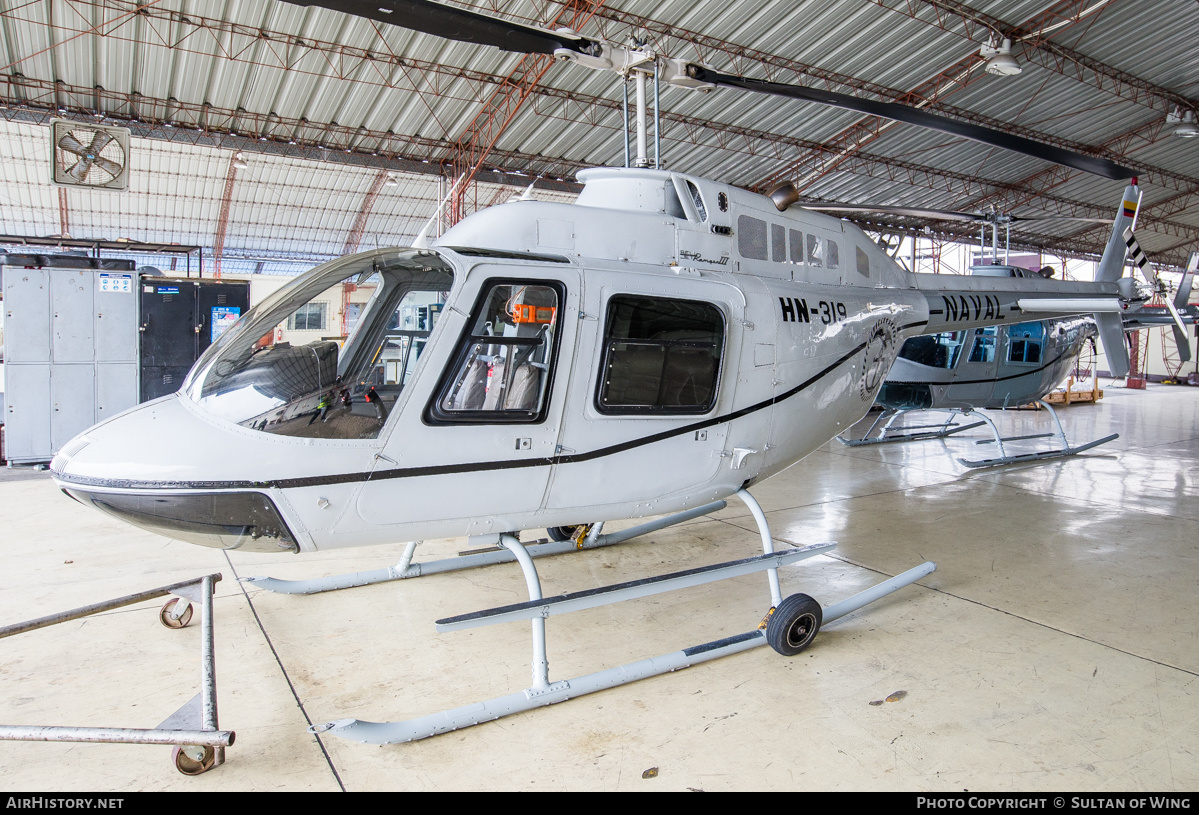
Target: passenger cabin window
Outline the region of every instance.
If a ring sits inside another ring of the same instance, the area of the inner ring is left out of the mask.
[[[989,363],[994,361],[997,332],[997,326],[974,329],[974,343],[969,358],[969,362],[978,362]]]
[[[708,218],[706,208],[699,190],[694,183],[687,181],[686,183],[696,210],[701,220],[706,222]]]
[[[829,240],[825,242],[826,246],[826,258],[828,268],[835,269],[839,267],[839,249],[838,245],[835,241]]]
[[[767,240],[768,236],[767,223],[763,220],[746,215],[741,215],[738,219],[738,250],[742,257],[749,259],[767,260]]]
[[[904,343],[899,353],[900,357],[922,365],[944,369],[954,369],[959,359],[966,333],[961,330],[911,338]]]
[[[815,235],[809,234],[807,237],[807,254],[808,262],[811,266],[818,267],[823,266],[823,252],[822,241]]]
[[[562,293],[559,286],[505,281],[486,286],[472,314],[471,321],[429,412],[433,421],[534,423],[544,419],[558,330],[558,319]]]
[[[1008,361],[1014,363],[1034,364],[1041,362],[1044,337],[1044,326],[1039,321],[1014,325],[1009,328],[1009,346]]]
[[[795,230],[789,230],[789,241],[790,261],[793,263],[803,263],[804,259],[803,242],[803,236],[802,232]]]
[[[724,333],[724,319],[721,311],[710,303],[631,295],[617,295],[609,301],[605,327],[601,375],[596,401],[597,410],[606,414],[701,414],[710,411],[715,404]]]
[[[868,254],[860,247],[855,247],[856,261],[856,268],[859,273],[868,278],[870,275],[870,266]]]
[[[772,243],[771,258],[772,262],[782,263],[787,261],[786,229],[782,225],[771,224],[771,239]]]

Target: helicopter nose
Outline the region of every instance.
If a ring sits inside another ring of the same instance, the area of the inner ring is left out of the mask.
[[[130,524],[167,537],[216,548],[263,552],[298,551],[299,545],[269,494],[251,481],[216,480],[215,476],[229,477],[229,471],[221,464],[236,453],[228,448],[238,440],[221,433],[180,405],[178,397],[168,397],[135,408],[91,429],[67,443],[51,463],[52,476],[67,495]],[[197,443],[206,456],[190,448]]]

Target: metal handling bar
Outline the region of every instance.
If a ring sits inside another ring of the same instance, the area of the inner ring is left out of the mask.
[[[130,605],[146,600],[169,595],[176,594],[178,589],[194,585],[205,578],[200,578],[173,584],[166,586],[52,615],[0,628],[0,638],[2,638],[99,613],[105,611]],[[222,580],[222,576],[219,573],[207,576],[215,582]]]
[[[233,731],[205,730],[175,730],[50,726],[0,726],[0,740],[47,741],[105,743],[153,744],[166,745],[189,744],[211,746],[221,748],[232,745],[236,739]]]

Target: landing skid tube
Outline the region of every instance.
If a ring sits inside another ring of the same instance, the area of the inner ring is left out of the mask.
[[[417,740],[625,684],[769,644],[786,654],[805,648],[821,625],[821,609],[812,599],[799,593],[782,600],[776,568],[832,549],[836,544],[822,544],[776,553],[765,517],[755,499],[743,490],[736,494],[748,505],[758,524],[764,551],[760,556],[552,598],[542,598],[540,582],[531,556],[513,535],[503,535],[500,542],[522,566],[531,601],[438,621],[438,630],[457,630],[519,619],[531,619],[533,643],[532,686],[522,691],[406,721],[384,723],[342,719],[312,726],[309,732],[328,733],[364,743],[385,744]],[[565,681],[549,682],[545,632],[545,617],[721,580],[757,571],[768,572],[772,606],[765,621],[755,630]],[[930,574],[937,567],[930,561],[823,610],[823,623],[830,623]],[[792,651],[778,647],[794,635],[802,640]],[[790,606],[799,608],[796,618],[779,619]]]
[[[310,594],[361,586],[514,561],[516,557],[506,547],[466,554],[458,557],[420,563],[412,563],[417,542],[409,542],[397,566],[366,571],[305,580],[284,580],[268,577],[243,577],[240,581],[277,593],[294,594]],[[534,558],[613,545],[723,509],[728,504],[720,500],[610,534],[601,534],[602,524],[594,525],[586,535],[577,540],[531,544],[524,549]]]
[[[1117,439],[1120,435],[1114,434],[1074,447],[1070,445],[1056,411],[1045,401],[1037,399],[1037,404],[1050,413],[1056,426],[1056,433],[1011,437],[1002,437],[995,423],[987,416],[981,413],[977,414],[990,428],[995,438],[976,442],[980,444],[996,443],[999,454],[996,458],[976,460],[958,459],[960,463],[969,468],[983,468],[1003,465],[1047,460],[1072,456]],[[1047,437],[1056,437],[1060,445],[1058,449],[1009,456],[1004,449],[1004,442]]]
[[[913,411],[885,409],[860,439],[847,439],[838,435],[837,440],[843,445],[852,447],[942,438],[982,426],[984,422],[977,422],[965,425],[953,424],[954,420],[960,415],[958,411],[950,411],[945,421],[941,424],[904,426],[894,429],[894,423],[900,418]]]

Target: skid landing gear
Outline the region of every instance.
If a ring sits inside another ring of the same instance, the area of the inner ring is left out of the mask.
[[[499,545],[522,569],[530,597],[529,601],[438,620],[435,626],[439,632],[461,630],[517,620],[530,620],[533,645],[532,685],[522,691],[406,721],[381,722],[341,719],[309,727],[311,733],[328,733],[363,743],[384,744],[417,740],[636,681],[769,644],[780,653],[792,656],[810,645],[820,628],[935,571],[935,563],[926,563],[826,609],[806,594],[798,594],[782,599],[777,568],[832,550],[835,542],[776,552],[765,517],[755,499],[744,489],[736,494],[751,510],[761,534],[763,555],[574,593],[544,598],[532,554],[514,535],[500,535]],[[547,655],[545,621],[549,616],[615,603],[763,571],[767,573],[772,608],[763,624],[754,630],[572,679],[550,681]],[[660,527],[679,522],[679,515],[619,533],[644,534],[646,526]],[[597,525],[578,541],[582,548],[599,536]]]
[[[1045,400],[1037,400],[1036,404],[1049,412],[1056,427],[1056,432],[1012,437],[1003,437],[994,421],[984,413],[971,409],[944,408],[920,409],[946,413],[943,423],[924,425],[903,425],[896,422],[907,414],[919,411],[886,409],[858,439],[849,439],[839,436],[838,441],[847,446],[863,446],[944,438],[985,425],[991,430],[992,439],[977,440],[976,444],[995,444],[998,457],[975,460],[958,458],[959,463],[972,469],[1061,458],[1076,455],[1119,438],[1117,433],[1077,446],[1071,446],[1056,411]],[[1010,455],[1005,450],[1003,443],[1055,437],[1059,447],[1038,452]],[[980,420],[967,424],[957,424],[959,418],[965,419],[976,418]]]
[[[976,414],[987,423],[993,434],[993,439],[978,441],[979,444],[995,443],[999,455],[994,458],[978,460],[957,459],[960,463],[969,468],[979,468],[1060,458],[1072,456],[1117,439],[1119,434],[1114,434],[1074,447],[1070,445],[1056,411],[1045,400],[1037,400],[1037,404],[1050,413],[1056,427],[1056,433],[1052,433],[1013,437],[1002,437],[995,423],[982,413]],[[1004,442],[1047,437],[1056,437],[1059,447],[1055,449],[1023,454],[1009,455],[1005,452]]]

